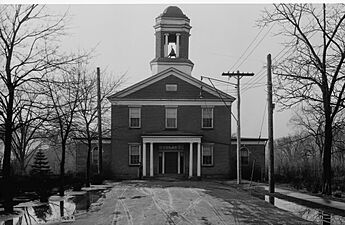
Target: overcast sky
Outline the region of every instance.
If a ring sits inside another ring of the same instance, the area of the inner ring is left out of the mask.
[[[195,64],[191,75],[200,80],[200,76],[206,76],[228,80],[220,74],[227,71],[254,72],[255,76],[251,78],[241,78],[241,122],[242,136],[258,138],[262,129],[261,137],[267,137],[266,82],[266,62],[267,54],[271,53],[273,60],[284,47],[279,43],[283,40],[273,35],[276,27],[269,27],[262,29],[256,26],[257,21],[262,15],[262,9],[272,7],[266,4],[215,4],[178,4],[183,13],[189,17],[192,28],[190,39],[190,60]],[[48,5],[51,10],[62,12],[68,10],[72,17],[70,22],[71,30],[71,35],[67,36],[61,44],[68,50],[89,49],[96,46],[95,66],[106,68],[115,75],[126,73],[127,80],[123,88],[142,80],[152,75],[149,64],[154,57],[155,38],[153,25],[156,17],[163,12],[166,7],[177,4],[164,4],[94,5]],[[294,127],[287,125],[292,113],[275,111],[274,126],[274,134],[275,138],[287,135]],[[228,87],[215,81],[217,87],[236,97],[236,90],[232,87]],[[232,120],[232,133],[236,133],[236,121]],[[233,113],[237,116],[236,100],[232,107]],[[254,39],[255,40],[244,56],[243,53]],[[237,66],[233,65],[241,58]],[[229,82],[236,82],[233,77]],[[273,65],[280,62],[273,61]]]

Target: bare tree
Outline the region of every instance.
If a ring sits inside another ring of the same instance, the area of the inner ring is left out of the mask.
[[[58,133],[58,136],[61,143],[60,178],[60,185],[59,192],[60,196],[64,196],[64,187],[66,147],[70,139],[70,135],[73,131],[74,122],[78,108],[80,104],[81,93],[79,87],[81,80],[81,75],[78,70],[77,65],[69,67],[66,67],[59,73],[51,77],[44,84],[46,90],[47,88],[47,100],[46,105],[48,109],[53,109],[53,113],[51,115],[50,121],[48,125],[48,130],[51,130],[52,133]]]
[[[297,128],[301,130],[305,133],[310,136],[315,144],[315,148],[314,150],[318,160],[320,161],[319,164],[321,167],[322,163],[322,157],[324,148],[323,144],[324,136],[324,123],[325,121],[323,116],[318,109],[301,108],[300,112],[296,112],[295,116],[290,120],[295,126]],[[340,169],[339,165],[342,165],[345,151],[345,142],[344,135],[345,129],[344,116],[344,112],[339,112],[337,118],[338,118],[338,122],[333,123],[332,129],[333,133],[332,154],[331,152],[332,166],[332,170],[334,170],[336,166],[338,170]]]
[[[315,147],[313,147],[314,154],[316,154],[319,156],[318,159],[321,167],[322,163],[322,158],[324,147],[324,126],[325,122],[324,117],[321,110],[318,108],[312,108],[304,107],[302,106],[298,112],[295,112],[295,115],[291,118],[290,122],[306,136],[310,137],[313,141],[314,144],[315,142]]]
[[[289,108],[294,105],[301,103],[315,108],[319,108],[324,119],[323,158],[323,194],[331,195],[331,155],[333,135],[332,125],[337,122],[338,117],[338,113],[344,109],[345,72],[343,67],[345,56],[345,6],[342,4],[319,5],[305,4],[275,4],[272,11],[266,10],[260,24],[266,25],[273,23],[280,27],[279,35],[284,37],[286,47],[290,49],[291,53],[283,58],[281,62],[276,63],[276,95],[277,99],[285,108]]]
[[[78,119],[76,121],[77,128],[76,137],[80,140],[87,145],[86,177],[86,186],[90,186],[90,176],[92,141],[98,137],[97,116],[97,78],[96,74],[87,68],[87,65],[83,65],[79,67],[81,72],[82,76],[80,84],[80,95],[81,95],[78,113],[77,115]],[[109,114],[111,106],[106,98],[112,94],[118,87],[121,83],[123,79],[124,75],[116,79],[111,79],[110,77],[102,76],[101,83],[101,100],[102,126],[102,133],[107,133],[110,131],[109,122]],[[101,74],[107,74],[104,70]]]
[[[47,12],[44,6],[34,5],[0,5],[0,56],[2,60],[0,62],[0,83],[4,86],[4,90],[0,92],[0,99],[1,115],[4,126],[5,135],[4,140],[5,149],[4,152],[3,177],[5,188],[8,192],[5,196],[5,211],[9,212],[13,211],[11,185],[12,185],[10,172],[11,168],[10,159],[11,159],[12,139],[15,128],[14,124],[15,116],[19,101],[16,101],[16,92],[25,84],[39,82],[47,73],[52,71],[62,65],[67,64],[77,59],[71,55],[65,55],[60,53],[60,46],[58,42],[65,33],[65,27],[66,15],[54,15]]]
[[[13,148],[12,151],[18,162],[20,167],[20,172],[23,176],[26,172],[26,168],[29,162],[36,150],[41,146],[43,137],[42,132],[42,125],[46,120],[49,114],[48,111],[44,110],[43,106],[41,103],[42,97],[40,94],[30,91],[30,87],[24,86],[25,91],[18,91],[16,96],[15,101],[18,101],[16,109],[14,116],[14,125],[12,141],[14,143],[12,144]]]

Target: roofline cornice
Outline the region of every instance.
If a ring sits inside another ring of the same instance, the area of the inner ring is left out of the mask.
[[[235,100],[235,98],[225,93],[220,90],[216,89],[209,85],[183,72],[172,67],[171,67],[167,69],[147,78],[147,79],[141,81],[123,90],[116,93],[109,97],[108,98],[111,102],[113,98],[124,98],[128,95],[159,80],[169,76],[172,75],[171,72],[175,73],[179,78],[195,86],[199,86],[203,88],[203,91],[205,91],[215,96],[217,96],[221,95],[222,98]]]

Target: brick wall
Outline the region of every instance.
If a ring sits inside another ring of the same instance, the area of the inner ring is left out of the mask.
[[[248,181],[251,177],[252,171],[253,173],[253,180],[260,180],[264,179],[265,167],[265,146],[263,145],[255,144],[255,143],[251,145],[246,145],[246,147],[249,151],[249,161],[248,165],[243,165],[242,168],[242,175],[243,179],[248,179]]]
[[[197,87],[186,82],[172,75],[171,75],[137,91],[137,92],[128,95],[126,98],[152,99],[158,99],[156,98],[165,99],[200,99],[200,87]],[[165,84],[178,84],[177,92],[166,92],[165,88]],[[219,99],[219,97],[210,94],[202,90],[202,97],[205,99]]]
[[[76,162],[76,168],[77,168],[76,172],[80,174],[86,174],[87,157],[88,149],[87,144],[86,144],[82,142],[77,142],[76,145],[76,155],[77,153]],[[103,143],[103,168],[105,176],[111,177],[111,167],[110,169],[111,161],[111,153],[112,155],[111,148],[111,144],[109,143]],[[92,157],[91,160],[91,175],[97,173],[97,165],[93,165],[92,162]],[[99,145],[96,143],[92,143],[92,149],[93,149]]]
[[[141,135],[145,133],[156,133],[161,131],[170,132],[165,127],[165,106],[141,106],[141,128],[137,129],[129,128],[128,123],[128,106],[113,106],[112,105],[112,172],[117,177],[121,177],[132,178],[138,175],[138,166],[129,166],[128,143],[141,143]],[[178,128],[173,132],[182,132],[198,134],[203,136],[202,142],[214,143],[214,166],[202,168],[202,174],[207,175],[228,177],[232,176],[232,172],[231,168],[233,163],[229,162],[231,159],[231,151],[229,151],[230,135],[230,116],[228,110],[223,106],[214,106],[214,129],[201,129],[201,106],[178,106]],[[154,159],[156,163],[154,166],[154,173],[158,174],[158,151],[154,151]],[[185,156],[186,173],[188,170],[189,150],[185,152]],[[194,147],[194,160],[193,164],[196,165],[196,144]],[[196,175],[196,166],[193,172]],[[149,165],[148,156],[147,158],[147,165]]]

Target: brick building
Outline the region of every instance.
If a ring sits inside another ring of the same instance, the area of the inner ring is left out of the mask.
[[[138,176],[138,169],[141,165],[143,177],[167,176],[171,174],[189,177],[213,177],[236,178],[236,141],[231,139],[231,105],[235,98],[204,83],[192,76],[193,63],[189,58],[190,19],[177,7],[171,6],[156,18],[155,28],[155,58],[150,62],[152,73],[150,77],[127,88],[109,97],[112,107],[111,116],[112,120],[111,129],[111,156],[104,159],[108,166],[113,177],[120,178],[133,178]],[[250,174],[253,166],[260,179],[263,175],[265,157],[264,150],[265,140],[251,139],[243,139],[244,144],[242,149],[243,171],[244,178]]]

